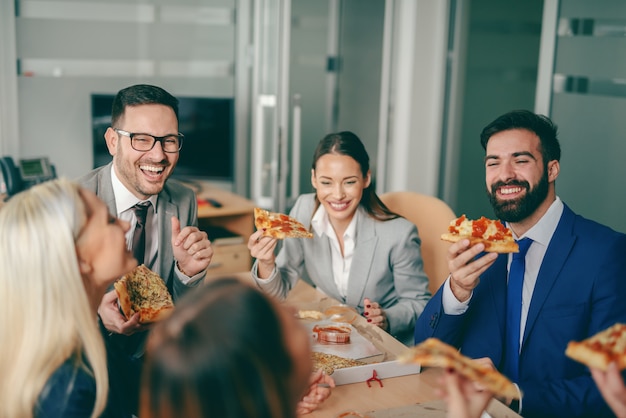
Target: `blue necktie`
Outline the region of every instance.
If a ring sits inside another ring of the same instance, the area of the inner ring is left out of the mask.
[[[518,378],[520,343],[520,331],[522,300],[522,293],[525,268],[525,256],[532,242],[531,238],[524,238],[518,241],[519,249],[519,253],[513,253],[513,258],[510,266],[507,290],[506,338],[505,355],[505,374],[514,382],[518,382]]]

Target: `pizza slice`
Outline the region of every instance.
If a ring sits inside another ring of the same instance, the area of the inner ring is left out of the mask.
[[[303,224],[298,221],[294,218],[284,214],[272,212],[259,208],[255,208],[254,211],[255,225],[258,230],[264,229],[263,235],[278,239],[293,238],[312,238],[313,234],[304,227]]]
[[[608,328],[599,332],[588,338],[579,342],[575,341],[569,342],[565,352],[567,356],[588,366],[603,370],[607,370],[608,366],[611,362],[615,362],[619,370],[626,369],[626,324],[618,323]]]
[[[476,220],[469,220],[464,214],[462,216],[450,222],[447,233],[441,235],[441,240],[452,242],[457,242],[464,239],[469,239],[472,245],[482,242],[487,252],[506,253],[515,253],[520,251],[517,243],[513,238],[511,230],[503,225],[500,221],[488,219],[484,216]]]
[[[140,265],[130,272],[125,275],[114,283],[114,287],[117,292],[120,308],[128,320],[136,313],[139,312],[139,323],[150,323],[163,319],[173,311],[174,307],[172,298],[162,278],[144,265]]]
[[[409,349],[398,357],[398,361],[406,363],[416,363],[426,367],[439,367],[453,370],[468,379],[481,385],[487,390],[496,396],[509,399],[520,399],[520,394],[517,388],[510,380],[495,369],[481,365],[475,361],[463,355],[455,348],[435,338],[430,338],[417,345]]]

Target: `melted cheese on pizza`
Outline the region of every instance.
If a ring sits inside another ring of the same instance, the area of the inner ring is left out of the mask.
[[[481,238],[492,241],[500,241],[506,239],[512,239],[512,232],[499,221],[495,220],[491,220],[483,216],[479,219],[474,221],[470,220],[464,215],[463,215],[455,220],[451,221],[449,228],[450,233],[466,237],[472,237]]]
[[[134,273],[126,277],[126,284],[133,310],[138,311],[145,308],[151,308],[172,305],[172,299],[162,279],[144,266],[145,269],[138,268]]]

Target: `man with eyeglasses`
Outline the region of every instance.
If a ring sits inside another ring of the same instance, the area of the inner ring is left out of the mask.
[[[109,152],[113,157],[112,162],[85,175],[78,180],[84,187],[93,191],[108,205],[110,212],[132,224],[127,236],[128,248],[134,252],[139,264],[144,264],[163,278],[175,301],[186,291],[202,282],[213,253],[207,234],[197,228],[197,201],[193,191],[170,177],[178,160],[184,137],[178,130],[178,100],[162,88],[143,84],[128,87],[119,91],[113,102],[111,124],[104,135]],[[140,372],[147,326],[139,323],[137,314],[127,320],[120,312],[115,290],[110,290],[102,300],[98,313],[107,348],[111,392],[109,401],[123,404],[130,415],[137,414]]]

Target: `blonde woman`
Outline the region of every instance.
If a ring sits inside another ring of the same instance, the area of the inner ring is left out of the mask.
[[[136,261],[127,250],[124,237],[129,225],[110,216],[105,205],[91,192],[81,189],[74,183],[61,179],[36,186],[15,196],[0,209],[0,324],[0,377],[2,389],[0,393],[0,417],[97,417],[116,414],[110,410],[105,413],[108,385],[105,348],[98,328],[96,310],[108,286],[116,279],[136,266]]]

